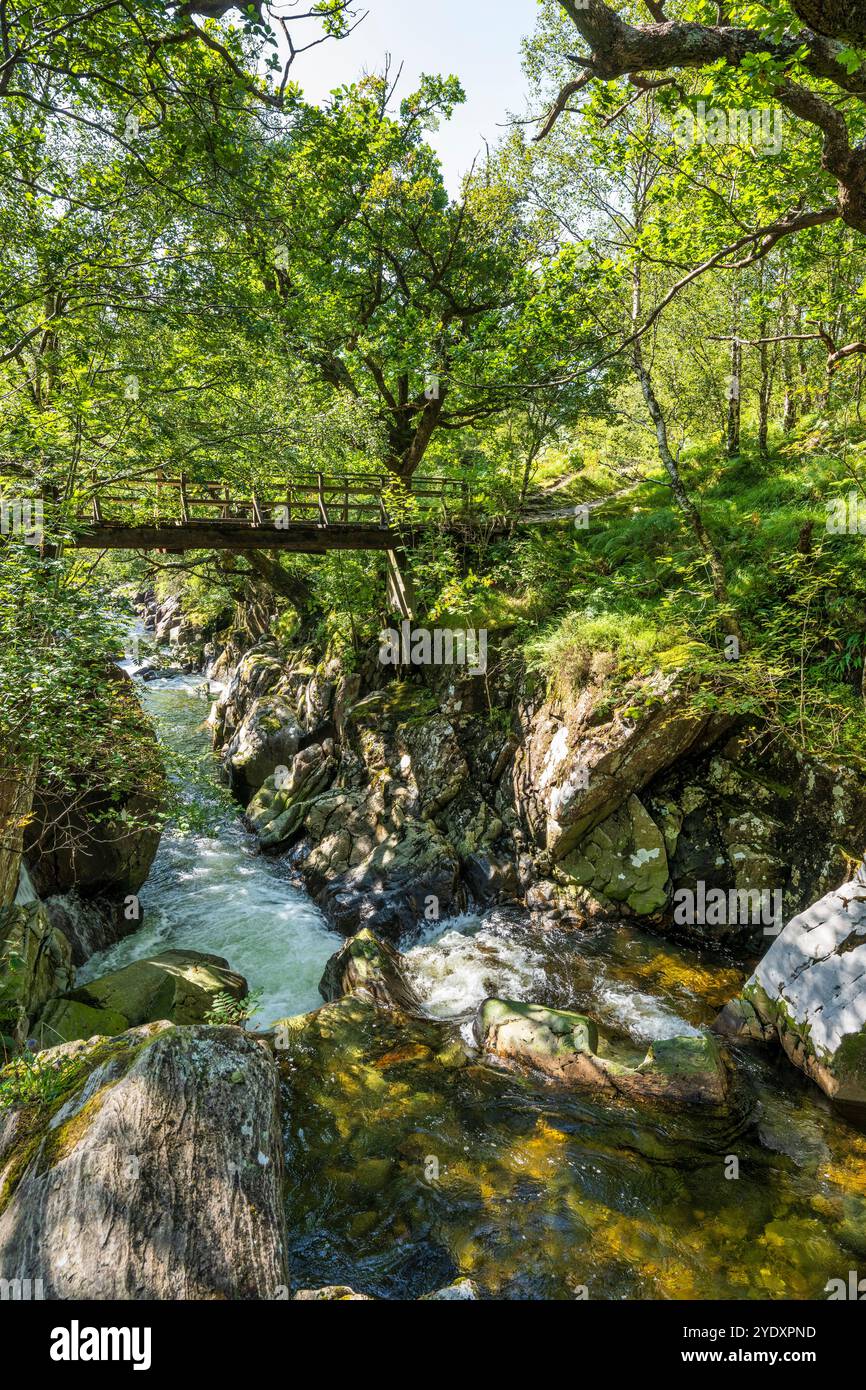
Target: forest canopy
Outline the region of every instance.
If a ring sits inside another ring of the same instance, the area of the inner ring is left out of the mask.
[[[663,651],[719,679],[723,698],[742,708],[773,709],[802,742],[853,743],[866,665],[857,550],[826,527],[827,509],[860,488],[866,157],[863,151],[866,50],[856,7],[844,3],[552,0],[527,5],[526,108],[515,90],[511,125],[450,190],[442,175],[433,133],[464,101],[460,72],[427,75],[411,91],[389,62],[313,105],[301,90],[305,48],[351,42],[362,11],[338,0],[307,6],[24,3],[7,7],[0,81],[0,215],[5,253],[0,271],[3,494],[39,500],[46,511],[45,564],[3,565],[4,613],[41,611],[33,591],[70,591],[98,617],[117,588],[179,591],[207,623],[225,625],[246,595],[270,591],[274,634],[317,637],[357,654],[387,616],[382,558],[368,551],[309,557],[133,554],[84,560],[69,544],[105,488],[158,497],[162,477],[242,490],[315,473],[390,477],[404,501],[425,476],[466,482],[480,510],[475,534],[439,534],[416,547],[411,566],[423,610],[484,621],[549,676],[606,639],[624,670]],[[559,509],[565,522],[522,528],[523,512]],[[587,502],[606,503],[586,530],[566,518]],[[743,659],[724,662],[732,640]]]

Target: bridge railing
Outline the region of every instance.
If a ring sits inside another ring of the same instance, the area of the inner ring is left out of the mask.
[[[223,521],[253,526],[307,524],[326,526],[392,526],[403,521],[424,520],[435,512],[446,517],[466,514],[471,506],[471,492],[467,482],[445,478],[418,478],[405,493],[392,475],[302,473],[286,479],[238,483],[192,478],[183,473],[175,479],[159,475],[131,480],[90,479],[89,501],[79,509],[79,519],[99,525],[203,525]]]

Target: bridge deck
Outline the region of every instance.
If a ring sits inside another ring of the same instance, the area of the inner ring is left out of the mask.
[[[299,475],[290,480],[257,484],[252,492],[226,482],[167,478],[157,474],[128,481],[92,480],[87,506],[75,512],[76,532],[71,543],[75,548],[185,551],[192,549],[248,550],[275,549],[308,553],[354,549],[389,550],[408,542],[429,525],[468,517],[471,497],[466,482],[434,477],[415,481],[410,492],[389,475],[350,474],[332,477],[321,474]]]

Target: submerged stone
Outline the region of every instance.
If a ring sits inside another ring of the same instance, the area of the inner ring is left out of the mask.
[[[683,1036],[654,1042],[643,1060],[629,1064],[612,1056],[608,1041],[601,1038],[594,1022],[582,1015],[506,999],[488,999],[479,1007],[474,1026],[476,1039],[487,1054],[534,1067],[563,1083],[674,1107],[686,1104],[723,1112],[734,1107],[733,1067],[721,1044],[709,1034]]]

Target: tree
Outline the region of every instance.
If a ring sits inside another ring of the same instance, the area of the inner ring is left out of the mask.
[[[276,147],[270,185],[269,238],[263,240],[261,216],[248,224],[270,300],[265,305],[286,356],[309,363],[334,388],[376,411],[386,437],[385,464],[403,483],[411,480],[435,438],[476,427],[509,411],[524,388],[542,389],[599,344],[597,327],[578,309],[579,278],[561,266],[542,267],[543,227],[525,214],[518,191],[491,160],[468,177],[459,200],[449,200],[435,154],[423,137],[428,126],[449,113],[462,95],[457,79],[424,79],[420,90],[402,102],[397,117],[388,113],[393,90],[385,74],[338,93],[328,110],[306,109],[282,147]],[[583,384],[569,393],[575,409],[592,394]],[[565,337],[552,332],[557,317]]]
[[[866,149],[862,144],[866,66],[863,54],[853,47],[841,48],[833,39],[861,42],[863,22],[854,18],[854,0],[800,0],[793,10],[782,0],[760,5],[749,2],[720,5],[718,12],[725,21],[707,25],[695,19],[709,8],[700,0],[673,1],[677,17],[668,18],[666,3],[650,3],[653,24],[631,24],[604,0],[559,0],[562,9],[590,50],[571,56],[582,75],[562,87],[548,121],[548,127],[586,86],[596,80],[606,82],[624,78],[635,86],[674,87],[684,97],[694,90],[693,74],[723,99],[734,95],[744,107],[774,100],[816,135],[812,157],[792,195],[788,211],[768,224],[750,229],[747,239],[762,255],[783,237],[838,218],[859,232],[866,232]],[[827,178],[814,179],[819,170],[835,182],[835,201],[811,207],[816,189],[826,187]],[[803,26],[804,19],[823,25],[822,33]]]

